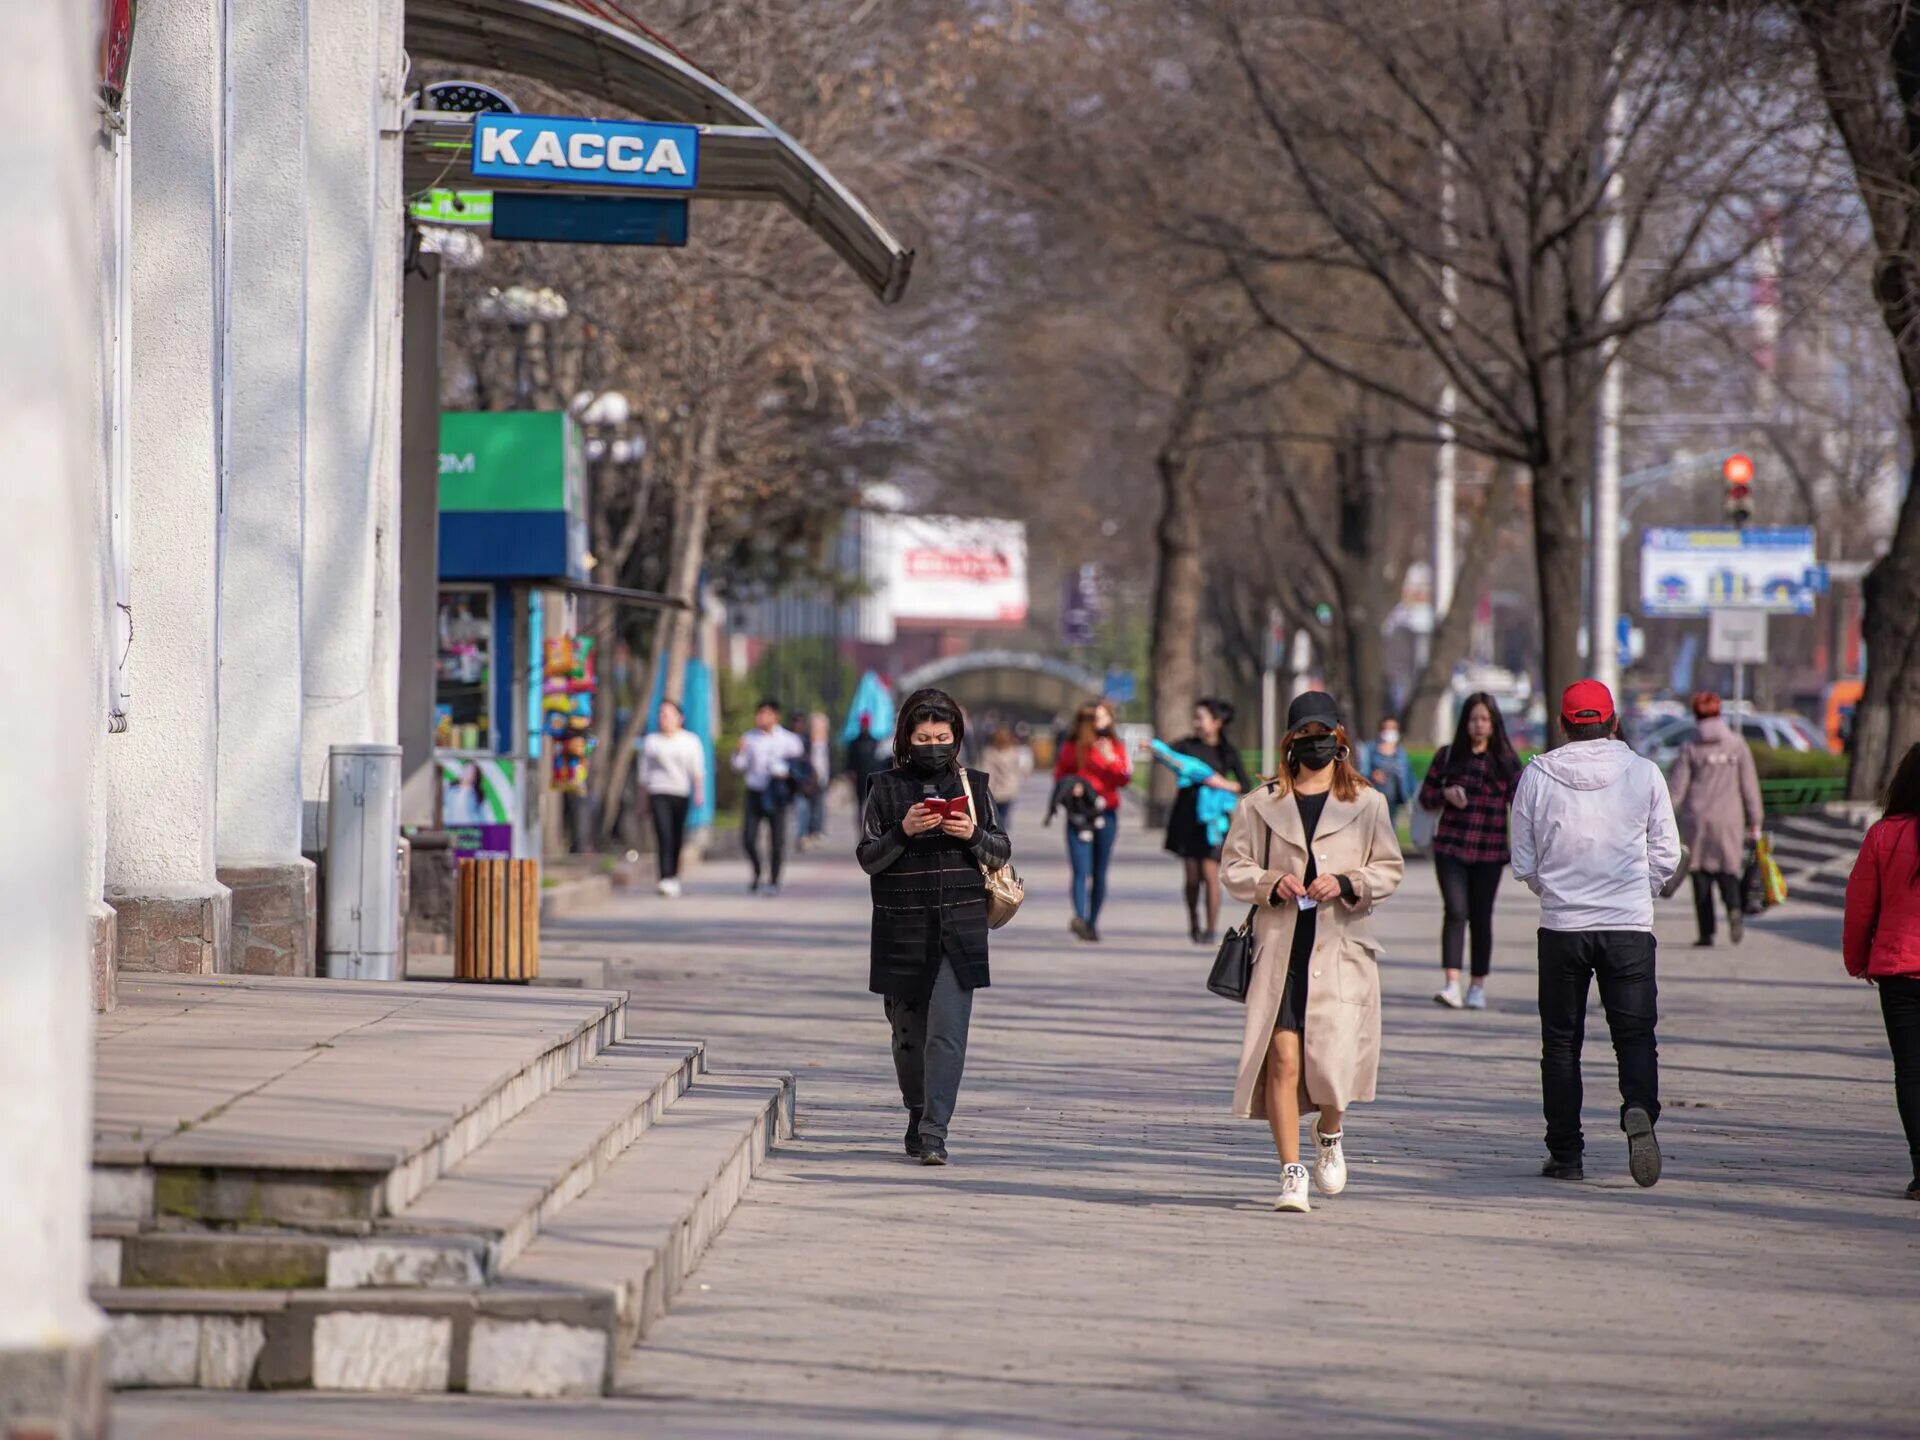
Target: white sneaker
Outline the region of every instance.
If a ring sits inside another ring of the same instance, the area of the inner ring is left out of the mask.
[[[668,898],[678,898],[682,893],[681,882],[676,878],[670,877],[660,880],[657,886],[657,892],[660,896]]]
[[[1311,1121],[1310,1129],[1316,1155],[1313,1171],[1313,1178],[1317,1187],[1323,1195],[1331,1196],[1339,1194],[1347,1185],[1348,1173],[1342,1147],[1342,1135],[1323,1136],[1320,1130],[1320,1117],[1316,1114]]]
[[[1458,981],[1450,981],[1433,996],[1435,1003],[1452,1009],[1462,1009],[1463,1002]]]
[[[1275,1211],[1307,1213],[1311,1210],[1309,1195],[1309,1174],[1305,1165],[1298,1163],[1284,1165],[1281,1192],[1274,1205]]]
[[[1484,984],[1474,983],[1468,989],[1464,1003],[1465,1009],[1484,1010],[1487,1005]]]

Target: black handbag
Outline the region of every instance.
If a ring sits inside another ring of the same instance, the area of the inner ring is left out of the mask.
[[[1250,907],[1247,918],[1242,924],[1227,931],[1221,940],[1206,986],[1212,993],[1237,1002],[1245,1003],[1250,987],[1255,954],[1254,926],[1260,907],[1257,902]],[[1268,826],[1263,858],[1263,872],[1270,868],[1272,829]]]
[[[1753,844],[1749,841],[1745,847],[1741,886],[1742,911],[1747,915],[1759,915],[1766,907],[1764,872]]]

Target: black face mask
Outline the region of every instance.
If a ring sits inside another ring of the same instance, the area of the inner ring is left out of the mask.
[[[942,744],[914,744],[909,747],[910,766],[922,775],[933,776],[951,769],[958,748],[955,743],[949,742]]]
[[[1291,747],[1292,758],[1303,768],[1313,771],[1322,770],[1335,761],[1338,756],[1339,747],[1336,735],[1306,736],[1296,740]]]

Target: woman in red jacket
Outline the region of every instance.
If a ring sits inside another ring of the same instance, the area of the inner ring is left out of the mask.
[[[1920,1201],[1920,744],[1915,744],[1904,757],[1890,786],[1884,815],[1867,833],[1847,884],[1843,944],[1844,961],[1849,974],[1876,984],[1893,1057],[1897,1105],[1910,1150],[1915,1175],[1906,1191],[1907,1198]]]
[[[1080,706],[1071,737],[1061,745],[1053,772],[1057,783],[1069,777],[1081,778],[1095,793],[1101,804],[1085,825],[1069,823],[1067,843],[1072,872],[1072,900],[1075,913],[1069,928],[1082,941],[1098,941],[1097,921],[1105,896],[1107,872],[1118,833],[1120,798],[1133,777],[1132,761],[1115,733],[1113,712],[1103,701]]]

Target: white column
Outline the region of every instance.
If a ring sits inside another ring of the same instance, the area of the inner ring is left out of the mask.
[[[219,389],[227,367],[224,328],[227,255],[222,242],[225,36],[224,0],[174,0],[142,12],[130,85],[135,128],[132,185],[133,378],[127,433],[131,465],[130,586],[134,634],[126,670],[137,716],[108,749],[107,898],[116,908],[120,968],[204,972],[227,969],[229,894],[215,876],[218,584],[224,455]]]
[[[401,42],[403,10],[397,0],[332,0],[309,10],[308,109],[308,406],[304,591],[303,787],[308,801],[318,800],[331,744],[393,741],[397,735],[398,601],[396,564],[399,455],[398,300],[403,237],[397,123],[404,64]]]
[[[1598,397],[1592,508],[1589,620],[1589,673],[1617,693],[1620,679],[1616,630],[1619,616],[1621,435],[1624,375],[1617,345],[1609,342],[1598,352],[1603,371]],[[1608,172],[1597,270],[1605,289],[1599,311],[1602,326],[1618,323],[1624,311],[1625,232],[1621,212],[1621,137],[1625,123],[1624,94],[1617,89],[1610,108],[1603,161]]]
[[[227,239],[232,271],[231,344],[226,401],[230,456],[220,603],[219,711],[230,719],[219,731],[217,854],[220,878],[233,892],[232,962],[234,970],[271,974],[312,974],[314,950],[314,871],[301,852],[302,563],[307,401],[307,185],[304,116],[307,96],[307,0],[252,0],[231,10],[230,51],[232,112]]]
[[[1433,626],[1436,631],[1451,604],[1457,569],[1455,540],[1456,516],[1457,446],[1454,418],[1457,408],[1457,389],[1450,376],[1444,380],[1438,403],[1436,464],[1432,496],[1431,545]],[[1454,153],[1450,141],[1443,144],[1441,163],[1441,211],[1443,248],[1450,251],[1454,241],[1455,184],[1453,178]],[[1441,329],[1450,336],[1454,325],[1457,307],[1457,273],[1450,263],[1441,270]]]
[[[99,598],[96,243],[91,6],[0,0],[0,129],[10,138],[0,161],[0,273],[15,279],[0,310],[0,484],[7,519],[0,532],[0,684],[14,702],[0,707],[0,754],[7,756],[7,823],[0,827],[0,935],[4,935],[5,1002],[0,1010],[0,1258],[0,1433],[99,1434],[102,1421],[96,1350],[102,1322],[88,1298],[91,1024],[88,964],[88,772],[103,724],[92,631]]]

